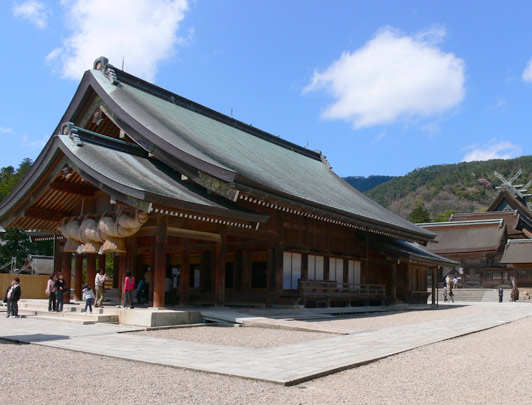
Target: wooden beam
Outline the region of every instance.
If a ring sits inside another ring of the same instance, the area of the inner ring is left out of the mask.
[[[157,216],[157,230],[154,255],[155,253],[153,280],[154,287],[153,300],[153,307],[165,307],[165,289],[166,267],[166,252],[167,242],[168,220],[168,216]]]
[[[82,195],[85,196],[94,197],[96,189],[95,187],[70,183],[57,180],[49,184],[49,188],[58,191],[70,194]]]
[[[23,216],[25,217],[42,220],[46,220],[58,222],[62,221],[66,217],[70,215],[70,214],[62,212],[57,211],[53,211],[35,208],[28,208],[24,211]]]
[[[167,229],[167,235],[180,237],[188,239],[192,239],[203,240],[213,242],[220,242],[220,235],[218,234],[207,232],[191,230],[188,229],[171,227],[169,226]],[[135,236],[151,236],[156,235],[156,226],[144,226]]]

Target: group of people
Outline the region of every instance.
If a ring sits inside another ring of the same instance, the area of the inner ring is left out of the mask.
[[[10,284],[6,291],[5,295],[4,300],[7,304],[7,318],[11,317],[15,318],[19,318],[18,311],[18,302],[21,296],[20,278],[15,277]]]
[[[444,280],[443,294],[444,298],[444,302],[453,302],[454,304],[454,293],[452,289],[457,288],[458,280],[456,276],[452,279],[451,279],[450,275],[447,275]]]
[[[49,278],[45,292],[49,296],[48,303],[48,312],[62,312],[64,305],[64,294],[68,293],[68,286],[66,282],[62,273],[52,274]]]
[[[45,292],[49,296],[48,311],[51,312],[62,312],[64,307],[64,295],[69,291],[69,287],[66,282],[62,273],[52,274],[49,278]],[[104,286],[105,280],[109,278],[105,273],[105,269],[100,269],[95,278],[95,285],[96,295],[88,284],[85,285],[82,291],[82,299],[86,303],[84,312],[86,313],[88,308],[92,314],[92,307],[95,301],[95,307],[103,307],[104,297]]]

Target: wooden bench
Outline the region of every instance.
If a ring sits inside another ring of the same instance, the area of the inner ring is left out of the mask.
[[[386,299],[385,285],[367,284],[357,284],[343,283],[332,280],[316,280],[300,279],[298,282],[298,290],[305,307],[309,301],[316,302],[316,306],[321,302],[325,303],[328,308],[330,306],[331,300],[336,301],[345,301],[349,307],[352,301],[357,300],[363,301],[368,305],[370,300],[377,300],[382,302]]]

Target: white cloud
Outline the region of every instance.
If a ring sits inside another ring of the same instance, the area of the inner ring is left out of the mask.
[[[532,57],[529,61],[522,74],[522,80],[526,82],[532,83]]]
[[[355,128],[359,128],[392,123],[401,118],[427,117],[444,112],[460,103],[464,99],[465,65],[463,60],[450,53],[445,53],[435,45],[444,38],[445,30],[441,28],[434,28],[409,36],[403,35],[389,27],[379,31],[374,38],[353,53],[345,52],[323,72],[315,72],[309,85],[304,89],[304,93],[321,89],[325,90],[335,98],[334,102],[323,111],[322,116],[328,119],[341,119],[351,122]]]
[[[466,162],[473,161],[483,161],[493,159],[509,159],[517,157],[522,154],[522,148],[519,146],[506,141],[497,141],[495,138],[483,145],[471,145],[463,149],[470,150],[464,157],[462,160]]]
[[[13,130],[10,128],[4,127],[0,127],[0,134],[8,134],[13,133]]]
[[[45,145],[49,138],[49,136],[45,136],[39,139],[32,138],[30,139],[27,135],[23,134],[21,138],[21,146],[25,148],[34,149],[42,149]]]
[[[20,18],[29,22],[34,25],[38,28],[42,29],[46,28],[50,11],[48,9],[44,4],[39,1],[35,0],[29,0],[24,2],[20,3],[14,5],[12,10],[13,14],[16,18]]]
[[[65,8],[71,34],[64,42],[62,47],[52,50],[45,60],[49,62],[60,61],[63,76],[79,80],[84,71],[91,68],[94,60],[100,56],[106,56],[115,66],[121,67],[123,57],[127,71],[151,81],[154,79],[159,63],[173,55],[175,46],[185,41],[177,35],[179,24],[183,19],[188,8],[187,0],[64,0],[61,2]]]

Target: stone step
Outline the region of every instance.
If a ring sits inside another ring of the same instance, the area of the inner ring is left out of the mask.
[[[84,325],[96,324],[96,321],[87,319],[78,319],[64,318],[60,318],[51,316],[35,315],[37,316],[32,316],[32,319],[46,320],[58,322],[56,321],[73,324]],[[27,315],[23,315],[24,318]]]
[[[22,315],[33,316],[37,318],[42,319],[42,317],[46,317],[48,319],[60,320],[83,321],[92,321],[92,323],[113,323],[118,322],[119,318],[118,314],[100,314],[98,313],[86,314],[79,312],[52,312],[29,309],[20,309],[19,312]]]

